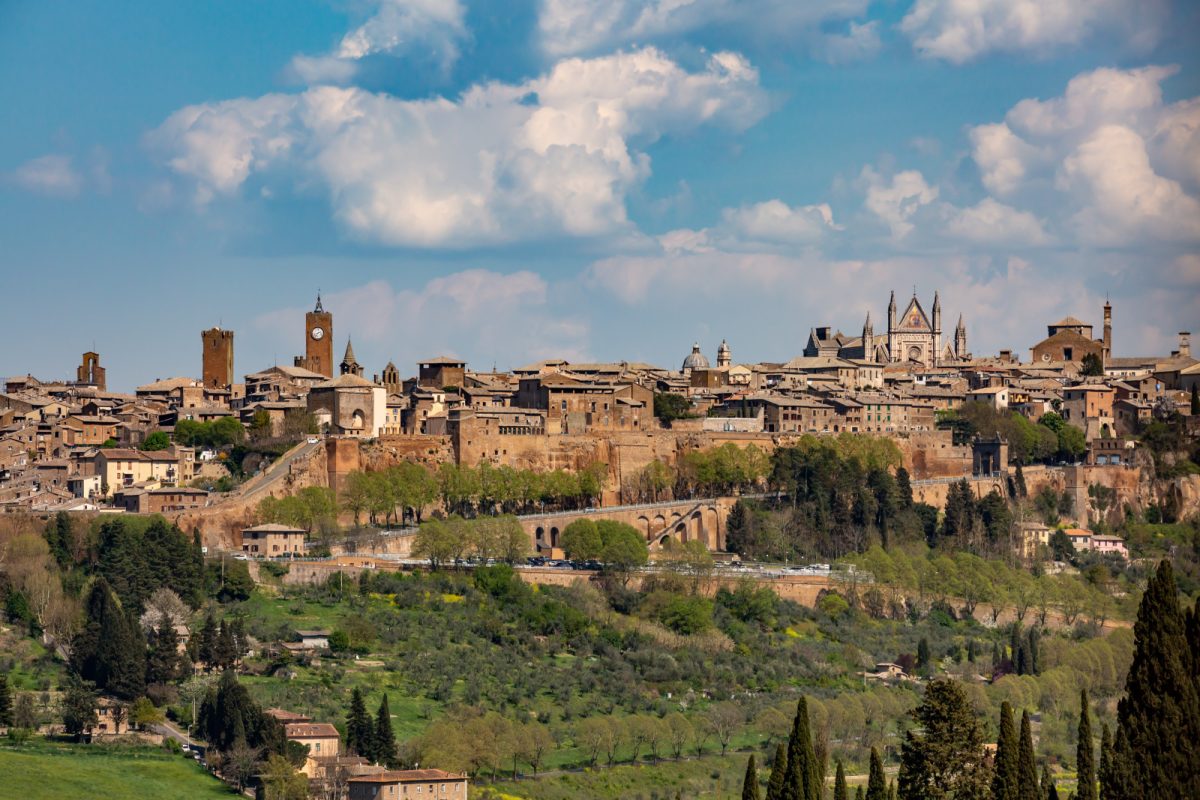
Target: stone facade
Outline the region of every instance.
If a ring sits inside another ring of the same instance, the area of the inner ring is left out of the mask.
[[[202,380],[204,387],[211,389],[228,389],[234,384],[234,332],[216,327],[201,332],[202,342]]]

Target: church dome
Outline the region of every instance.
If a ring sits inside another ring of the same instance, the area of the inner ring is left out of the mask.
[[[698,343],[694,343],[690,354],[684,359],[682,367],[683,370],[699,369],[706,369],[710,368],[710,364],[708,360],[701,351]]]

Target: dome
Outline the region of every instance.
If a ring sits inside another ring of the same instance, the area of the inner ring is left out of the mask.
[[[701,369],[706,369],[710,368],[709,362],[701,351],[698,343],[694,343],[691,354],[683,361],[682,370]]]

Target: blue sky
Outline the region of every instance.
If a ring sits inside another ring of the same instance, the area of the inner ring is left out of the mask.
[[[674,366],[697,339],[710,355],[725,337],[738,360],[784,360],[800,352],[810,327],[826,323],[857,333],[868,310],[881,333],[889,289],[928,300],[940,288],[949,329],[963,312],[972,351],[1028,350],[1049,323],[1069,313],[1096,322],[1106,293],[1114,299],[1117,354],[1167,353],[1182,329],[1200,330],[1200,13],[1196,4],[1158,0],[535,0],[501,3],[466,0],[218,0],[196,3],[6,1],[0,11],[0,270],[5,288],[0,371],[63,378],[94,345],[117,388],[199,370],[199,331],[216,323],[235,330],[237,374],[284,362],[303,349],[302,316],[319,288],[334,316],[338,356],[349,334],[369,374],[393,359],[407,374],[419,358],[454,352],[478,368],[511,367],[542,357],[645,360]]]

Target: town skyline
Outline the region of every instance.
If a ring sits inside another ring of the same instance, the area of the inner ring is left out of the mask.
[[[529,1],[502,19],[465,0],[270,3],[248,16],[231,3],[185,8],[128,5],[115,18],[103,3],[80,2],[64,17],[43,4],[8,4],[0,17],[0,74],[23,76],[0,87],[0,100],[15,123],[0,132],[0,231],[12,329],[40,331],[51,297],[55,333],[0,348],[0,369],[23,374],[100,350],[122,387],[169,374],[202,328],[218,324],[238,330],[242,364],[254,370],[291,355],[290,332],[319,288],[345,319],[364,363],[406,362],[444,351],[490,366],[548,356],[673,362],[680,347],[729,339],[748,358],[784,357],[773,341],[801,342],[812,325],[857,326],[868,309],[881,314],[888,290],[941,290],[945,303],[970,317],[977,351],[1024,350],[1047,319],[1093,315],[1108,295],[1118,304],[1117,339],[1124,354],[1164,352],[1200,318],[1200,203],[1195,137],[1200,58],[1192,46],[1200,17],[1188,3],[1115,1],[1104,16],[1085,6],[1058,15],[1039,7],[1017,25],[1001,5],[920,0],[885,7],[861,2],[729,4],[723,1],[616,3]]]

